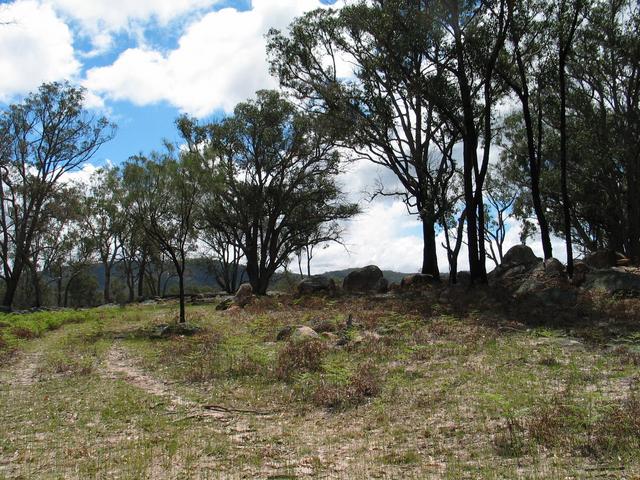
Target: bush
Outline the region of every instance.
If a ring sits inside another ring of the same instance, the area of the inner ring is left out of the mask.
[[[331,409],[336,409],[359,405],[365,403],[367,399],[376,396],[380,393],[381,389],[379,371],[370,363],[365,363],[358,368],[345,385],[335,384],[323,381],[318,385],[313,395],[313,401],[316,405]]]
[[[278,379],[283,380],[289,380],[297,373],[321,371],[322,365],[322,361],[327,350],[326,344],[319,340],[309,340],[298,342],[288,342],[277,355],[275,372]]]

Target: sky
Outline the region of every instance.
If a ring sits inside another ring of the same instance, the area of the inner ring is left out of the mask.
[[[264,34],[271,28],[284,29],[296,17],[311,9],[327,7],[337,0],[18,0],[0,1],[0,107],[17,101],[44,82],[67,80],[86,88],[86,105],[119,125],[116,137],[102,148],[73,178],[86,178],[99,166],[124,162],[131,155],[159,148],[163,139],[177,140],[174,118],[184,113],[206,120],[228,114],[238,102],[252,98],[256,89],[277,88],[277,81],[268,74]],[[335,244],[317,250],[312,263],[314,273],[372,264],[402,272],[419,271],[422,255],[421,227],[416,217],[409,215],[400,199],[388,198],[367,202],[367,195],[378,178],[393,180],[388,172],[364,161],[349,165],[340,179],[345,191],[362,206],[363,214],[345,224],[344,246]],[[508,234],[508,245],[519,243],[520,226],[512,221]],[[440,271],[447,271],[446,253],[439,249]],[[461,251],[459,266],[463,270],[467,267],[466,252]],[[530,243],[537,255],[541,255],[540,242],[535,239]],[[560,241],[555,239],[555,252],[562,251]]]

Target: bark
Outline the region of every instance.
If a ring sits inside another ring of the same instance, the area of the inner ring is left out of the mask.
[[[107,304],[111,303],[111,265],[107,262],[103,263],[104,269],[104,289],[103,293],[104,303]]]
[[[184,278],[184,272],[181,268],[178,273],[179,281],[179,304],[180,312],[179,323],[186,323],[185,305],[185,301]]]
[[[435,219],[430,217],[422,218],[423,240],[423,261],[421,273],[432,275],[436,279],[440,279],[436,247],[435,223]]]

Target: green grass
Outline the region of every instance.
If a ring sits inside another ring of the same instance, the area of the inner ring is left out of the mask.
[[[151,338],[152,326],[175,319],[174,306],[134,307],[15,316],[2,328],[3,334],[18,322],[39,334],[12,342],[19,352],[12,363],[0,369],[0,478],[302,478],[320,476],[332,478],[590,478],[612,473],[630,478],[640,473],[640,403],[637,390],[640,368],[630,354],[640,341],[636,330],[627,330],[598,344],[590,340],[607,334],[589,335],[589,341],[569,337],[566,331],[548,328],[502,330],[499,325],[515,321],[498,313],[488,322],[486,314],[448,312],[441,306],[437,314],[421,313],[421,305],[403,301],[368,302],[366,298],[325,301],[313,298],[296,301],[265,301],[237,313],[216,312],[211,306],[188,307],[189,321],[203,329],[193,337]],[[335,347],[327,339],[320,350],[304,351],[274,340],[280,327],[318,320],[334,321],[339,329],[351,311],[356,324],[345,347]],[[108,370],[113,349],[124,352],[137,378]],[[242,411],[213,415],[201,405],[215,405]],[[150,389],[144,378],[170,392],[171,396]],[[299,355],[318,355],[300,364]],[[285,361],[288,375],[278,374]]]

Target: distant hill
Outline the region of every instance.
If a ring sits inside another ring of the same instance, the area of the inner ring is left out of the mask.
[[[211,269],[211,261],[204,258],[197,258],[187,260],[185,284],[187,293],[193,293],[207,291],[220,291]],[[289,272],[277,272],[271,280],[271,289],[285,290],[296,285],[301,279],[299,273]],[[335,279],[339,284],[351,272],[357,268],[349,268],[341,270],[330,271],[320,274]],[[103,290],[104,280],[104,270],[101,264],[96,264],[91,267],[91,271],[98,281],[99,289]],[[398,283],[408,274],[389,270],[383,270],[384,277],[391,283]],[[112,274],[112,286],[117,283],[124,287],[125,279],[122,270],[117,265]],[[167,293],[174,293],[178,286],[177,278],[172,278],[167,285]],[[245,275],[244,281],[248,280]],[[244,266],[240,266],[243,271]]]

